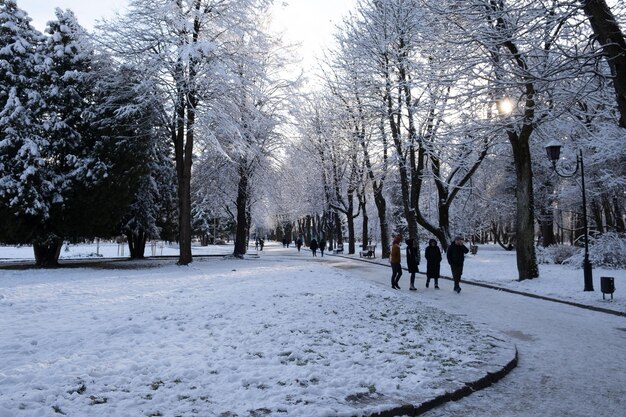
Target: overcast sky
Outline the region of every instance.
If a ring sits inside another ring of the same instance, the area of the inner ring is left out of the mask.
[[[273,20],[276,30],[284,31],[286,41],[293,43],[301,43],[299,50],[303,57],[305,67],[313,66],[315,57],[320,55],[321,50],[331,44],[335,25],[340,22],[342,18],[353,6],[356,0],[277,0],[273,9]],[[54,19],[54,11],[57,6],[63,9],[71,9],[77,17],[80,24],[89,30],[93,29],[97,20],[104,18],[112,18],[116,11],[122,14],[129,0],[95,0],[90,1],[80,0],[17,0],[19,7],[27,12],[33,20],[32,24],[42,32],[47,21]]]

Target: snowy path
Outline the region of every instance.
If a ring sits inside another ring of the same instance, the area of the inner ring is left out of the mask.
[[[496,385],[457,402],[451,403],[427,413],[426,417],[450,417],[454,416],[475,417],[493,416],[556,417],[611,417],[626,416],[626,319],[584,309],[468,285],[464,285],[460,296],[452,292],[452,283],[446,279],[440,282],[441,290],[425,289],[422,274],[416,280],[417,292],[408,291],[408,275],[405,271],[399,285],[403,288],[397,296],[410,297],[448,312],[464,316],[470,321],[484,324],[493,330],[507,335],[515,340],[519,351],[519,366]],[[390,268],[327,255],[323,262],[385,286],[389,285]],[[301,254],[304,259],[320,262],[319,258],[314,260]]]

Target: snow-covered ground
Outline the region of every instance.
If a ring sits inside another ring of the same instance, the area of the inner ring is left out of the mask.
[[[514,357],[514,344],[501,335],[494,337],[489,330],[415,301],[387,287],[362,280],[356,275],[327,266],[324,258],[311,262],[306,251],[296,256],[272,244],[260,257],[243,260],[231,258],[199,259],[187,267],[176,266],[174,260],[150,260],[56,269],[0,269],[0,388],[0,416],[224,416],[284,415],[289,416],[345,416],[385,410],[406,402],[418,404],[499,368]],[[83,249],[70,247],[69,252],[82,253]]]
[[[612,361],[623,338],[623,318],[606,318],[529,299],[466,286],[461,295],[453,294],[450,281],[441,281],[441,291],[423,288],[424,275],[418,275],[419,292],[408,292],[408,272],[403,274],[400,293],[387,287],[388,269],[331,257],[313,259],[308,251],[299,253],[271,242],[259,257],[242,260],[230,258],[198,259],[188,267],[177,267],[171,260],[150,260],[89,267],[47,270],[0,269],[0,402],[0,416],[98,416],[285,415],[302,416],[349,415],[383,410],[407,402],[416,404],[482,374],[488,366],[500,365],[511,356],[512,339],[521,346],[521,368],[493,388],[428,415],[464,416],[463,407],[471,407],[473,416],[482,416],[494,406],[501,415],[561,416],[614,415],[621,402],[612,402],[609,415],[601,412],[602,403],[624,392],[612,377],[622,375],[623,365]],[[583,292],[582,270],[564,266],[540,265],[541,278],[522,282],[516,281],[515,254],[490,245],[483,245],[475,256],[468,256],[463,278],[625,312],[624,296],[625,270],[594,270],[594,292]],[[62,251],[63,259],[94,257],[94,246],[72,245]],[[32,260],[32,248],[0,247],[0,258]],[[600,276],[614,276],[617,288],[614,301],[602,300]],[[194,247],[194,253],[230,254],[233,246]],[[104,256],[118,257],[118,244],[102,245],[97,249]],[[529,410],[541,401],[546,390],[550,390],[550,408]],[[177,248],[164,245],[163,254],[177,255]],[[517,404],[513,398],[518,390],[527,401]],[[594,401],[586,401],[583,394],[590,386]],[[444,261],[442,274],[450,275]],[[570,403],[580,395],[581,404]]]

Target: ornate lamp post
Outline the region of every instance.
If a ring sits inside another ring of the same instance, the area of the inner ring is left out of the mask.
[[[588,247],[589,239],[587,215],[586,193],[583,158],[582,150],[579,150],[576,160],[576,169],[572,172],[563,174],[558,172],[556,164],[559,159],[561,144],[554,140],[545,146],[547,153],[548,159],[552,162],[552,166],[555,173],[561,177],[568,178],[577,174],[579,167],[581,172],[582,204],[584,235],[584,259],[583,263],[584,277],[584,291],[594,291],[592,273],[592,266],[589,260]]]

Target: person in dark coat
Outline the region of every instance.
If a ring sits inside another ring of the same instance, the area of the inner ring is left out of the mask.
[[[324,256],[324,252],[326,248],[327,243],[326,243],[325,239],[322,238],[319,243],[319,249],[322,257]]]
[[[317,255],[318,243],[316,239],[314,238],[310,241],[309,246],[309,247],[312,253],[313,257],[316,257]]]
[[[434,280],[434,288],[439,289],[438,283],[438,279],[440,275],[440,265],[442,258],[441,251],[437,244],[437,239],[430,239],[427,247],[425,250],[425,258],[427,262],[427,273],[426,288],[430,287],[429,286],[430,280],[432,277]]]
[[[408,289],[415,291],[416,289],[414,285],[415,279],[415,273],[419,272],[418,263],[417,251],[416,246],[414,243],[414,239],[407,239],[405,242],[407,246],[406,249],[406,259],[408,272],[411,273],[410,280],[410,288]]]
[[[299,253],[302,245],[302,243],[303,243],[301,238],[298,238],[296,241],[296,246]]]
[[[454,291],[460,294],[461,290],[460,285],[461,276],[463,271],[464,257],[469,251],[467,247],[463,243],[463,238],[460,236],[456,236],[454,242],[449,247],[447,253],[447,259],[450,266],[454,282]]]

